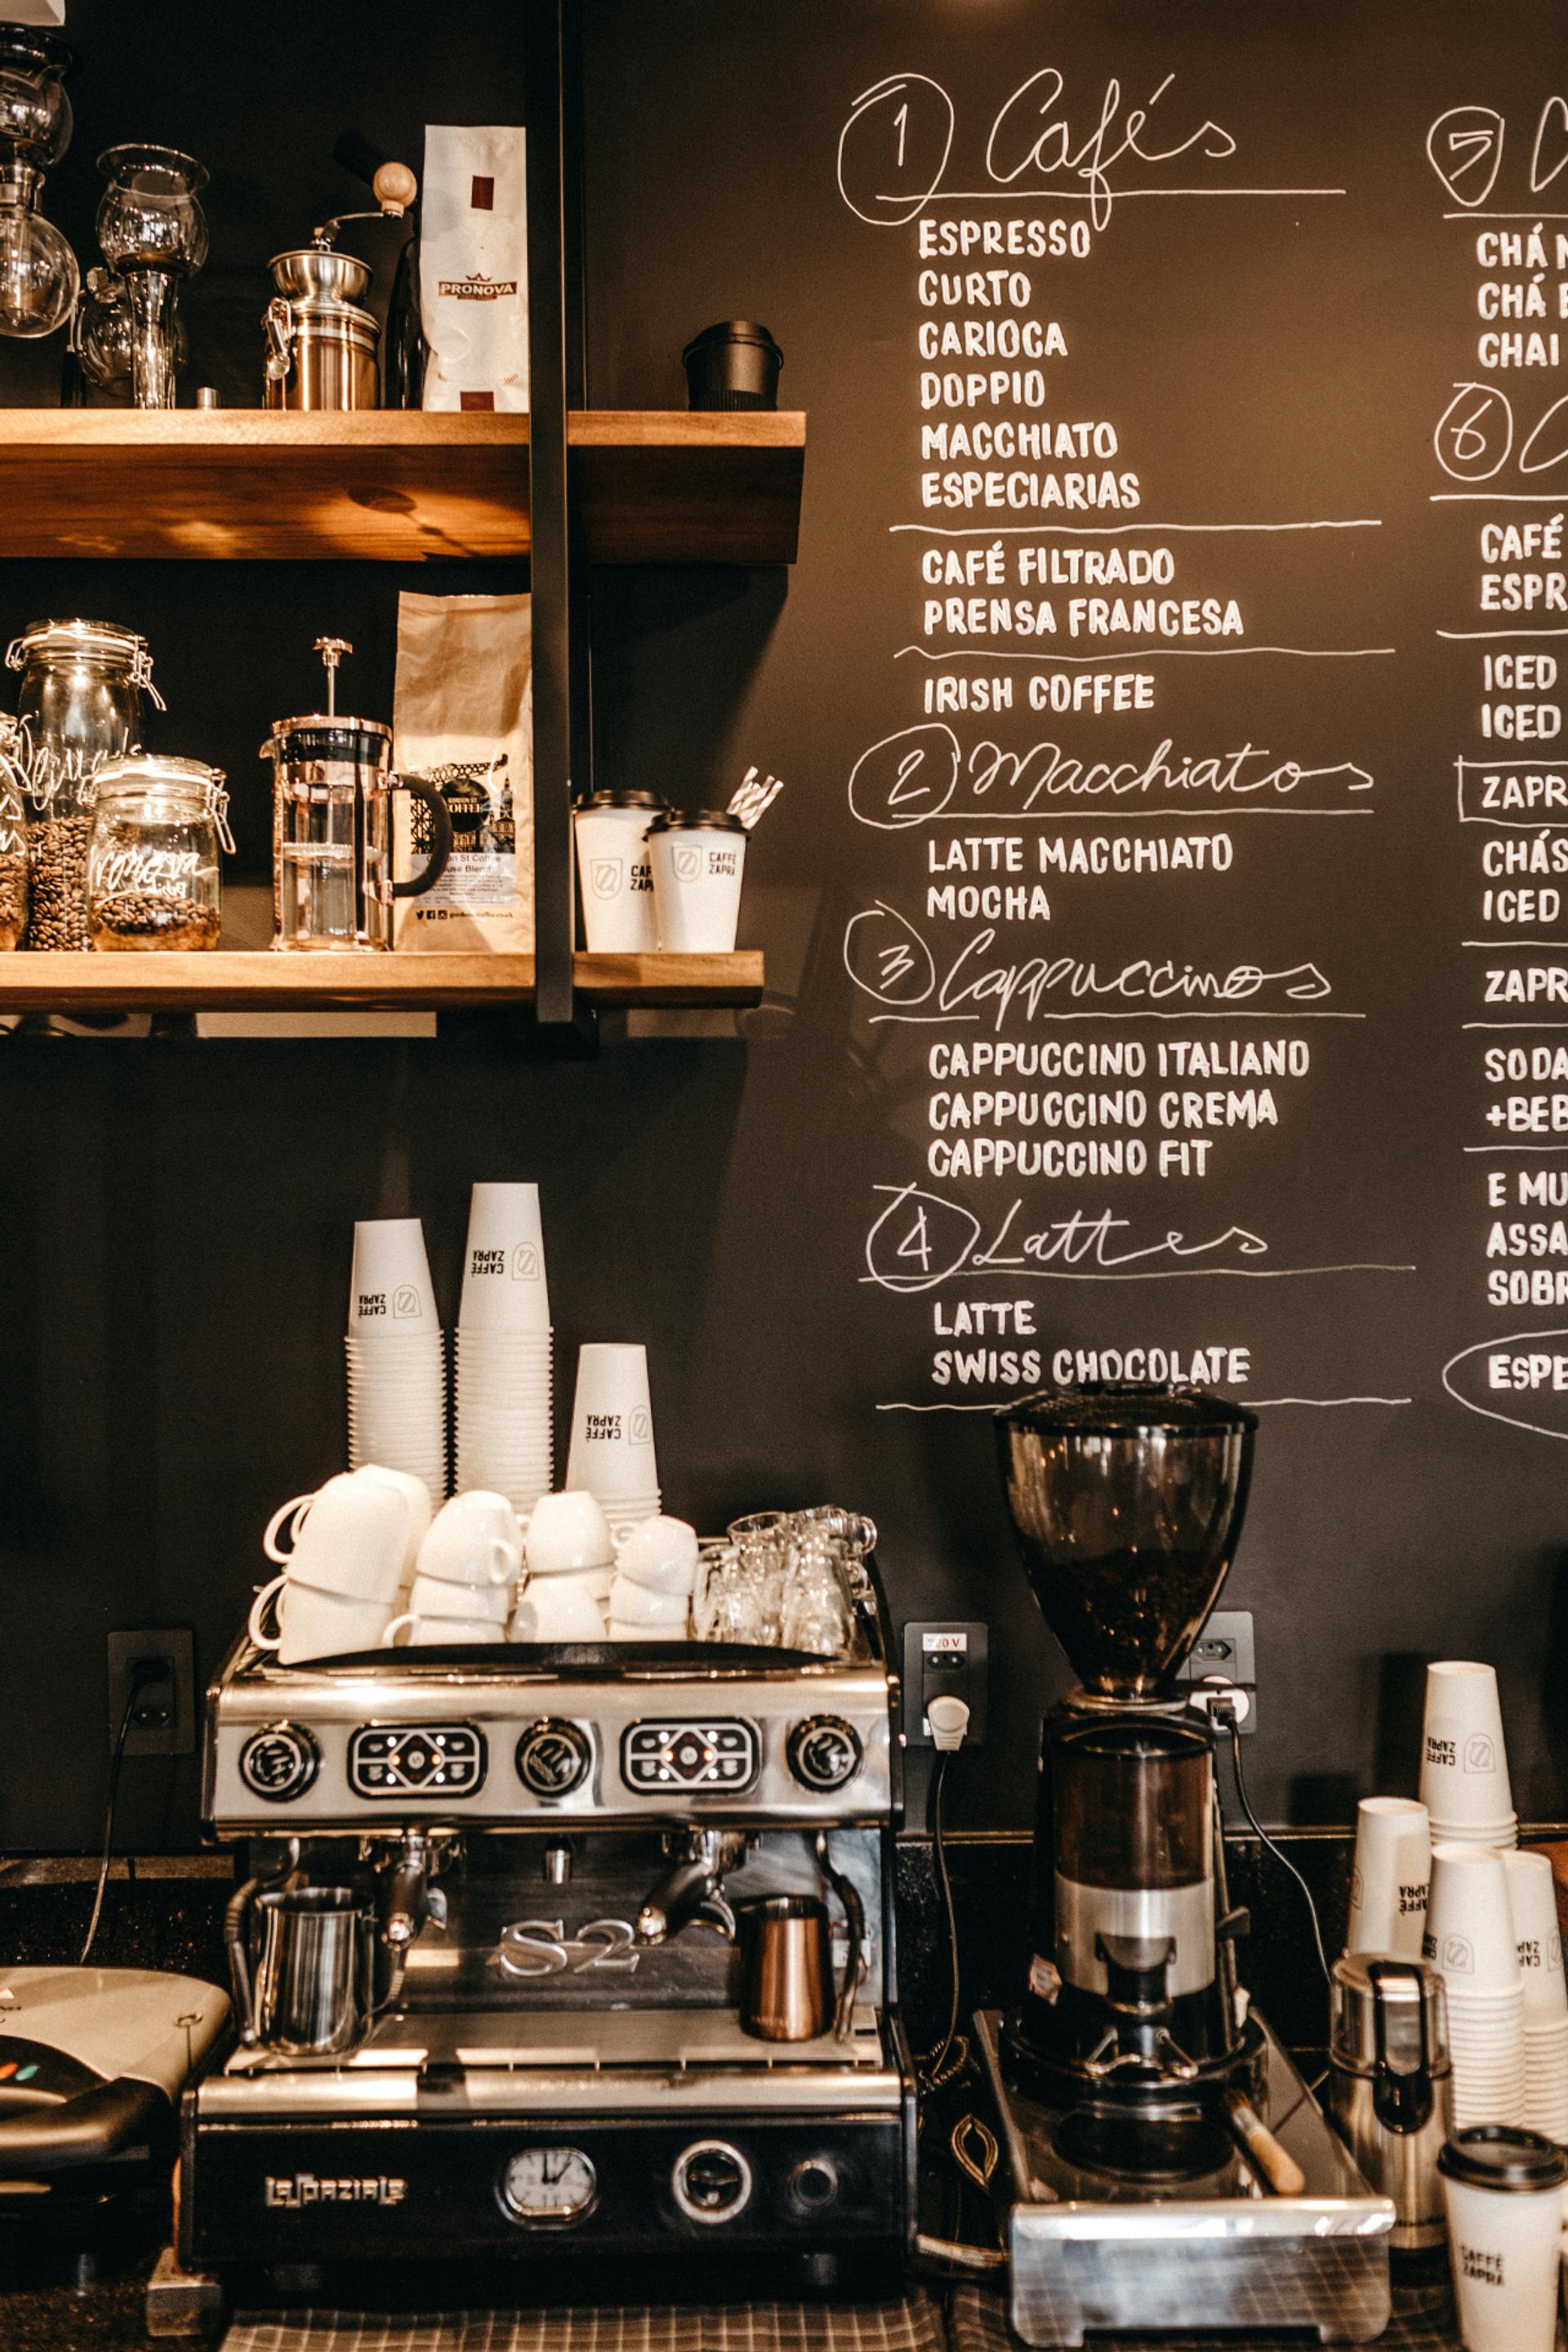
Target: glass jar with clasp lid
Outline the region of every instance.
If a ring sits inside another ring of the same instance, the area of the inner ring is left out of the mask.
[[[18,738],[15,721],[0,714],[0,953],[21,948],[26,925],[28,900],[27,818],[24,779],[17,752]]]
[[[103,763],[141,747],[143,693],[163,708],[152,679],[151,652],[142,635],[117,625],[79,618],[41,620],[30,625],[6,651],[6,667],[20,672],[16,751],[29,803],[32,906],[27,944],[37,950],[87,947],[86,860],[95,777]]]
[[[227,797],[223,772],[194,761],[138,754],[106,762],[98,772],[87,864],[88,915],[90,946],[104,950],[200,950],[216,948],[220,928],[219,851],[235,849],[226,819]]]

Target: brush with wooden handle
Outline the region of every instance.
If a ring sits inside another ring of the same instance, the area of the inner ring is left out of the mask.
[[[1306,2188],[1305,2173],[1266,2126],[1244,2091],[1234,2087],[1224,2093],[1223,2103],[1226,2122],[1247,2158],[1269,2191],[1283,2196],[1300,2196]]]

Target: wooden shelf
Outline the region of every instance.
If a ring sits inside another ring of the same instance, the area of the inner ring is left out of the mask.
[[[399,412],[286,414],[255,410],[149,412],[88,410],[0,410],[0,557],[246,560],[516,558],[529,553],[529,417],[521,415]],[[572,485],[585,553],[590,562],[779,564],[795,560],[805,434],[803,414],[579,411],[569,419]]]
[[[240,1011],[281,1013],[323,1009],[463,1011],[519,1005],[533,993],[535,963],[531,955],[386,953],[277,954],[269,951],[158,952],[20,952],[0,953],[0,1015],[31,1012],[57,1013]],[[744,950],[728,955],[579,953],[574,959],[574,988],[584,999],[604,1007],[747,1006],[760,1002],[764,976],[763,953]]]

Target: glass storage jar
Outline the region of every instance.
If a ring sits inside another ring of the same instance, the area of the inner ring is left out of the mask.
[[[219,850],[235,847],[226,823],[227,796],[223,772],[194,761],[140,754],[108,761],[98,772],[87,863],[88,922],[91,947],[108,950],[209,950],[217,946],[220,925]]]
[[[26,929],[28,903],[27,824],[24,777],[18,754],[20,739],[14,721],[0,714],[0,952],[21,948]]]
[[[18,698],[19,754],[30,810],[32,915],[28,944],[36,950],[87,947],[86,862],[94,779],[103,762],[141,746],[143,690],[161,710],[163,707],[152,680],[151,656],[144,637],[117,625],[73,617],[36,622],[7,649],[6,666],[22,673]]]

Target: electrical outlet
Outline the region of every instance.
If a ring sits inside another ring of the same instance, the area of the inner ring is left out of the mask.
[[[948,1694],[965,1701],[971,1711],[963,1745],[965,1748],[983,1743],[985,1736],[988,1627],[984,1623],[946,1621],[910,1622],[904,1629],[904,1730],[909,1746],[933,1746],[926,1711],[932,1697]]]
[[[1179,1683],[1191,1687],[1209,1681],[1234,1684],[1241,1695],[1237,1708],[1244,1735],[1256,1730],[1258,1704],[1253,1620],[1250,1612],[1215,1612],[1207,1619],[1178,1677]]]
[[[108,1636],[108,1736],[111,1748],[118,1738],[121,1718],[128,1703],[133,1704],[124,1748],[125,1756],[179,1755],[194,1753],[195,1741],[194,1635],[188,1628],[111,1632]],[[163,1670],[143,1685],[132,1703],[135,1669],[142,1661],[149,1661]]]

